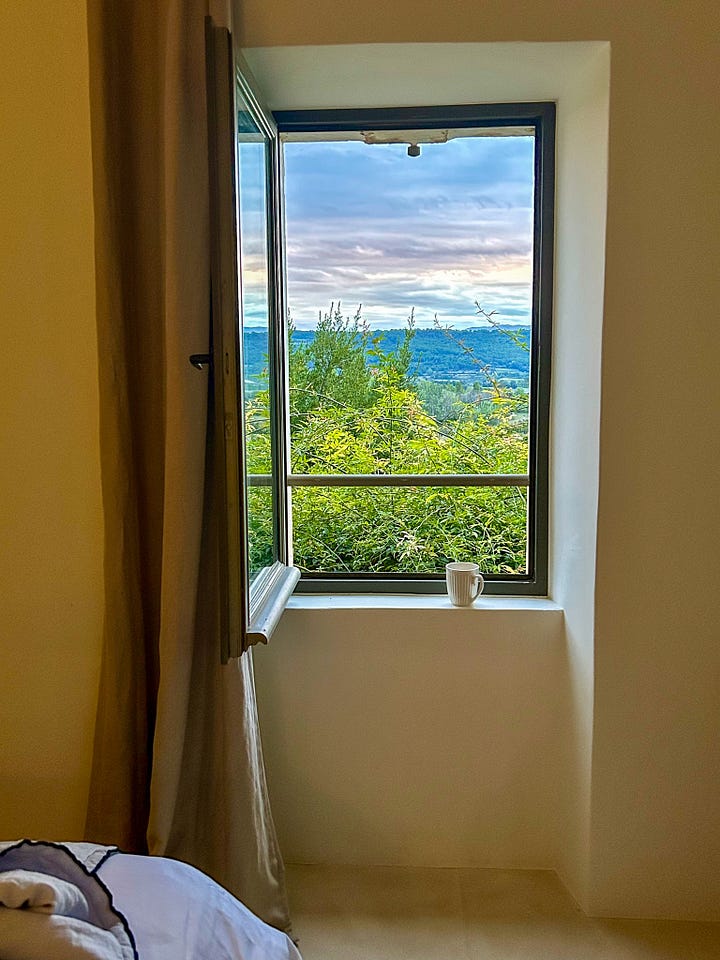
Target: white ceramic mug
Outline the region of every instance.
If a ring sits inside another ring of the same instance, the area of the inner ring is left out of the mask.
[[[484,585],[484,579],[480,573],[478,564],[467,562],[455,562],[446,564],[446,578],[448,595],[453,605],[463,607],[470,606],[482,592]]]

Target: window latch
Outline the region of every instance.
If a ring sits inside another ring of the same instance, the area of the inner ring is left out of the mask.
[[[204,366],[210,367],[212,364],[212,356],[208,353],[201,354],[196,354],[190,355],[189,360],[190,364],[198,370],[202,370]]]

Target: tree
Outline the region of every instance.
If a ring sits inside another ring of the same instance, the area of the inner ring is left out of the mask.
[[[291,324],[289,365],[292,472],[313,474],[428,473],[525,473],[527,468],[527,394],[506,390],[479,359],[486,386],[433,385],[432,405],[426,402],[428,390],[412,376],[412,345],[415,332],[412,314],[402,337],[389,349],[384,348],[382,334],[371,334],[358,311],[350,318],[344,316],[339,302],[320,318],[314,339],[308,344],[297,344]],[[527,502],[525,488],[457,487],[416,487],[393,488],[337,487],[301,487],[292,492],[295,561],[301,568],[318,571],[443,571],[445,562],[465,556],[477,559],[486,573],[521,573],[525,563]],[[248,430],[251,470],[269,459],[269,437],[262,431]],[[248,409],[248,423],[260,422],[267,417],[267,392],[256,395]],[[250,494],[259,507],[259,491]],[[257,544],[264,543],[263,536],[258,529]],[[267,508],[261,521],[267,529]],[[441,405],[443,417],[433,415]]]
[[[360,306],[353,317],[343,317],[340,301],[320,316],[311,344],[298,345],[294,340],[294,325],[289,322],[289,372],[291,417],[299,418],[310,412],[339,404],[350,404],[361,409],[371,405],[374,398],[374,383],[366,359],[369,348],[375,343],[366,324],[362,323]]]

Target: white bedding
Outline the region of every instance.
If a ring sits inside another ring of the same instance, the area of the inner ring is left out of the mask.
[[[86,862],[95,858],[83,847],[81,856],[61,844],[30,841],[0,844],[0,956],[5,960],[137,960],[134,942],[123,918],[114,910],[107,890],[93,875]]]
[[[289,938],[260,920],[246,907],[203,873],[186,864],[166,858],[116,854],[103,863],[96,874],[111,892],[114,906],[126,919],[135,939],[140,960],[301,960],[299,953]]]
[[[120,854],[112,848],[83,844],[62,844],[27,840],[0,844],[0,959],[5,960],[302,960],[296,948],[285,934],[265,924],[246,907],[202,872],[184,863],[166,858]]]

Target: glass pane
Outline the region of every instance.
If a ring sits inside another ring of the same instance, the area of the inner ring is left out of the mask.
[[[359,140],[286,143],[288,295],[291,316],[289,372],[292,473],[311,474],[527,474],[529,470],[529,404],[534,212],[534,137],[509,127],[504,136],[459,136],[444,143],[422,143],[420,156],[408,156],[406,144],[367,144]],[[527,573],[527,488],[304,488],[293,489],[293,541],[295,562],[305,570],[321,573],[366,572],[442,573],[448,560],[477,560],[486,574],[519,575]]]
[[[269,148],[267,139],[243,104],[239,93],[240,109],[238,115],[238,157],[239,235],[241,274],[241,316],[244,370],[244,408],[248,475],[272,473],[272,440],[270,414],[268,363],[269,349],[269,327],[268,202],[267,160]],[[273,487],[250,488],[248,494],[249,576],[251,582],[263,568],[272,563],[277,556],[273,520],[274,508]]]
[[[478,562],[484,574],[525,574],[526,568],[527,488],[509,487],[405,487],[399,488],[299,487],[292,490],[294,563],[305,571],[342,573],[369,572],[444,573],[445,563],[461,560]]]
[[[248,491],[249,562],[250,570],[255,573],[272,564],[275,559],[275,553],[273,547],[274,536],[273,523],[273,492],[270,486],[251,486]]]
[[[535,139],[526,130],[509,128],[503,136],[459,136],[444,143],[422,143],[420,156],[408,156],[406,144],[368,144],[358,140],[286,143],[288,297],[291,317],[290,356],[291,466],[295,473],[528,473],[528,413],[533,257]]]

